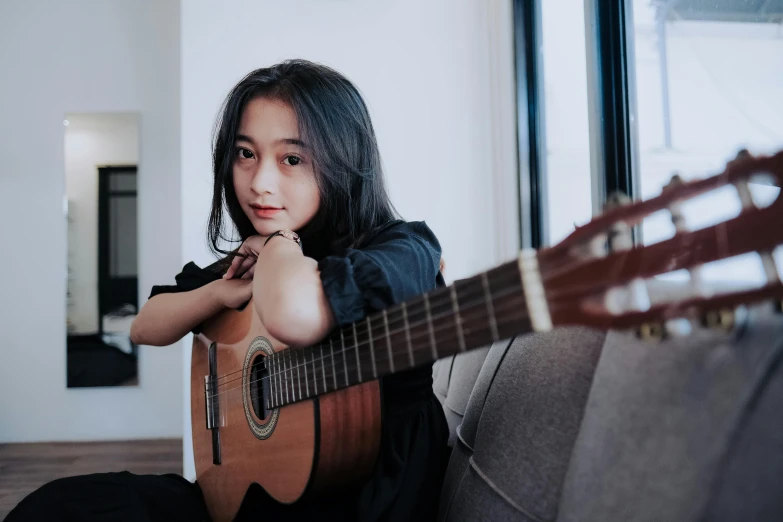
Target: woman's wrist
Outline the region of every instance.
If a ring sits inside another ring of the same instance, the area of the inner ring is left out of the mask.
[[[273,238],[280,237],[284,238],[295,243],[302,249],[302,243],[300,238],[298,234],[293,231],[289,229],[282,229],[275,232],[268,237],[267,238],[264,243],[264,246],[272,240]]]

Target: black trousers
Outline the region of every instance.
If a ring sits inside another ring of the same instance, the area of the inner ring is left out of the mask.
[[[63,478],[48,483],[26,497],[6,518],[6,522],[91,522],[95,521],[108,522],[206,522],[210,520],[199,486],[178,475],[137,475],[127,472],[95,474]],[[351,504],[355,502],[355,493],[352,501],[347,494],[342,497],[320,498],[313,502],[305,502],[291,506],[280,505],[265,493],[260,487],[254,486],[247,495],[234,522],[288,520],[348,520],[354,517],[351,512]]]
[[[96,521],[116,522],[125,521],[175,522],[184,521],[208,521],[209,517],[199,487],[178,475],[135,475],[127,472],[86,475],[59,479],[46,484],[26,497],[6,518],[6,522],[37,521],[45,522]]]
[[[259,521],[381,521],[386,522],[435,520],[443,478],[448,461],[448,428],[442,408],[432,393],[424,400],[388,415],[384,419],[380,454],[372,478],[358,490],[323,496],[306,496],[291,506],[282,505],[273,499],[259,486],[251,485],[234,522]],[[26,497],[8,516],[6,522],[72,522],[113,521],[151,522],[208,521],[209,517],[200,488],[179,475],[138,475],[123,472],[95,474],[59,479],[43,486]]]

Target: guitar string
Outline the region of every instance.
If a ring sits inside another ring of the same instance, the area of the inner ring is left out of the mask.
[[[453,302],[450,293],[445,291],[452,287],[442,287],[426,295],[438,292],[445,294],[436,296],[436,302],[430,296],[429,308],[435,308],[446,306],[452,307]],[[399,327],[399,323],[404,323],[405,317],[400,314],[401,310],[397,304],[391,306],[392,312],[386,314],[388,325],[390,329]],[[348,325],[337,330],[338,332],[329,334],[325,339],[312,346],[312,348],[318,348],[327,346],[328,339],[337,340],[336,335],[339,331],[352,326]],[[356,327],[357,331],[357,336],[367,334],[367,318],[353,323]],[[474,298],[478,292],[484,294],[483,288],[475,291],[471,288],[458,295],[458,299]],[[425,302],[424,296],[418,296],[418,298],[404,303],[408,309],[419,305],[418,301]],[[232,375],[242,372],[244,370],[239,370],[218,376],[217,380],[223,379]],[[374,312],[370,317],[372,329],[372,317],[376,322],[381,317],[382,312]],[[521,281],[517,270],[514,283],[521,286]],[[493,300],[502,297],[502,295],[498,295],[496,290],[491,296]],[[493,281],[493,284],[498,285],[506,281]],[[223,385],[230,381],[219,382],[219,385]],[[445,315],[449,315],[453,312],[451,310]],[[511,277],[505,277],[502,279],[511,279]],[[505,287],[503,291],[508,290]],[[418,324],[414,326],[419,326],[422,324]],[[515,274],[508,274],[512,276]]]
[[[295,382],[289,381],[285,387],[279,387],[276,391],[285,394],[287,389],[292,392],[293,400],[283,400],[284,404],[278,406],[283,406],[292,403],[311,398],[310,395],[304,396],[304,394],[300,393],[300,399],[296,400],[296,391],[301,388],[293,385],[298,383],[301,386],[301,378]],[[218,397],[218,404],[225,404],[229,397],[244,389],[244,385],[238,387],[229,389],[210,396],[208,397],[211,398]],[[319,393],[314,394],[316,395],[330,393],[346,386],[338,385],[338,388],[326,389]],[[518,317],[513,319],[513,317],[506,321],[501,321],[499,325],[512,323],[521,319]],[[250,384],[264,380],[266,377],[253,381]],[[356,365],[351,364],[350,369],[357,369]],[[305,393],[309,393],[309,387],[305,387]],[[348,385],[359,384],[358,381]]]
[[[283,370],[272,375],[279,377],[284,374],[287,380],[289,374],[298,369],[305,367],[310,364],[313,364],[317,361],[323,361],[328,362],[328,359],[332,359],[332,367],[336,368],[338,364],[334,362],[334,358],[331,353],[320,357],[316,357],[301,364],[297,364],[287,367]],[[506,316],[507,318],[497,320],[497,325],[498,329],[505,325],[512,324],[521,320],[529,319],[528,314],[523,312],[516,315],[512,311],[512,315]],[[212,398],[216,396],[242,389],[242,385],[226,390],[221,390],[207,397]],[[353,346],[342,349],[334,349],[334,355],[347,354],[355,349]],[[412,348],[412,352],[430,351],[432,347],[428,346],[422,346],[418,348]],[[454,325],[444,325],[444,326],[433,331],[439,331],[454,330]],[[429,331],[425,333],[411,337],[411,341],[428,337]],[[251,384],[271,378],[271,375],[267,375],[259,379],[255,380],[247,384]],[[517,303],[508,303],[500,308],[513,308],[511,307]],[[361,366],[352,364],[351,362],[350,369],[355,370]],[[475,308],[478,305],[470,305],[471,308]],[[401,333],[404,331],[399,329],[396,333]],[[478,314],[474,314],[473,318],[478,317]],[[514,307],[515,311],[519,309],[519,307]],[[365,345],[367,343],[361,343],[359,346]],[[506,314],[506,309],[501,312]],[[394,334],[390,333],[389,337]],[[323,366],[325,371],[326,366]]]
[[[405,318],[394,321],[395,327],[392,327],[392,322],[388,321],[389,329],[388,336],[396,334],[403,333],[409,329],[426,325],[436,320],[443,319],[453,315],[453,309],[438,314],[430,315],[431,318],[408,324],[407,329],[405,327]],[[381,339],[377,339],[375,335],[359,344],[346,346],[346,351],[365,346],[371,343],[382,343],[387,335],[383,335]],[[480,296],[479,299],[474,299],[462,305],[466,313],[468,307],[474,308],[481,305],[486,306],[486,302]],[[493,299],[500,299],[512,294],[516,289],[507,289],[501,292],[497,292]],[[307,348],[315,349],[326,348],[330,345],[328,342],[322,341],[317,344]],[[224,386],[231,382],[234,382],[242,378],[241,377],[219,383],[218,386]],[[476,293],[471,294],[463,294],[463,300],[477,297]],[[223,375],[230,375],[244,372],[244,370],[239,370]],[[360,337],[358,330],[355,338],[352,333],[350,338],[353,339]],[[327,339],[340,342],[337,339],[330,335]],[[287,349],[276,353],[285,353]],[[364,330],[361,334],[368,334]],[[437,306],[432,306],[429,308],[437,308]],[[462,320],[464,314],[460,314]],[[448,307],[452,308],[450,302]]]
[[[273,376],[278,377],[289,374],[291,371],[305,367],[306,365],[321,361],[328,361],[328,359],[333,359],[331,351],[322,357],[315,357],[301,364],[297,363],[282,370],[268,375],[259,380],[267,379]],[[355,350],[354,346],[346,347],[345,349],[339,348],[334,349],[334,355],[337,356],[343,354],[347,354]],[[441,332],[454,330],[454,325],[444,325],[441,327],[433,328],[433,332]],[[382,350],[381,353],[376,354],[381,358],[376,359],[376,367],[378,362],[386,362],[390,359],[386,358],[387,350]],[[426,333],[418,335],[411,336],[411,342],[418,341],[428,336],[429,332],[429,328]],[[516,304],[512,302],[502,306],[501,313],[507,313],[507,310]],[[418,348],[412,348],[413,352],[420,351],[431,350],[431,346],[422,346]],[[241,388],[241,386],[238,387],[219,391],[210,397],[232,390]],[[390,332],[389,337],[395,334],[399,334],[404,332],[404,330],[398,330],[394,332]],[[369,341],[358,343],[358,346],[365,346],[370,342]],[[475,318],[479,316],[483,317],[483,313],[479,314],[473,314],[471,318]],[[506,323],[509,321],[501,319],[498,323],[498,327],[502,323]],[[529,317],[525,312],[520,317],[524,319]],[[405,356],[408,352],[397,354]],[[475,305],[471,305],[471,309],[475,309]],[[283,361],[281,362],[293,362],[293,360]],[[520,319],[513,316],[510,316],[516,320]],[[234,380],[239,382],[242,378]],[[281,361],[278,361],[278,365],[280,365]],[[457,342],[455,335],[455,343]],[[285,352],[277,352],[281,354]],[[451,314],[445,314],[444,316]]]

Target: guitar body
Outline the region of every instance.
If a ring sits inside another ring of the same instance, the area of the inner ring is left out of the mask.
[[[276,352],[287,348],[267,334],[251,302],[243,311],[228,310],[207,321],[202,328],[202,333],[194,336],[191,369],[191,419],[196,475],[212,520],[217,522],[233,520],[250,485],[256,482],[279,502],[289,504],[298,501],[309,487],[321,491],[362,481],[371,473],[377,457],[381,431],[381,400],[378,380],[372,381],[275,409],[265,415],[252,407],[253,364],[271,350]],[[210,346],[213,346],[219,395],[213,424],[218,430],[207,428],[207,396],[211,391],[205,392],[205,376],[210,374]]]

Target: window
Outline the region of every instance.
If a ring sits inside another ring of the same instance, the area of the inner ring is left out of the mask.
[[[628,57],[630,69],[635,73],[638,150],[635,196],[646,199],[657,194],[676,171],[685,179],[717,174],[743,147],[753,153],[771,153],[783,147],[783,7],[778,3],[731,0],[708,2],[693,0],[667,1],[625,0],[633,15],[632,34],[634,54]],[[726,187],[685,206],[684,214],[691,228],[701,228],[738,214],[741,205],[732,187]],[[760,258],[754,254],[706,267],[704,277],[719,282],[764,283]],[[674,229],[668,216],[662,214],[659,219],[648,220],[642,227],[642,240],[648,244],[673,236]],[[779,195],[779,188],[753,184],[751,190],[757,204],[769,204]]]
[[[556,2],[537,0],[514,0],[516,62],[517,74],[521,197],[523,245],[536,247],[555,244],[572,232],[576,224],[580,225],[590,220],[592,211],[585,40],[585,18],[583,0],[563,0]]]
[[[545,171],[547,191],[546,206],[549,244],[555,244],[573,231],[575,224],[582,225],[592,218],[591,167],[588,116],[587,81],[585,34],[585,11],[582,0],[560,0],[556,2],[541,0],[542,54],[544,87],[543,108],[546,151]]]

